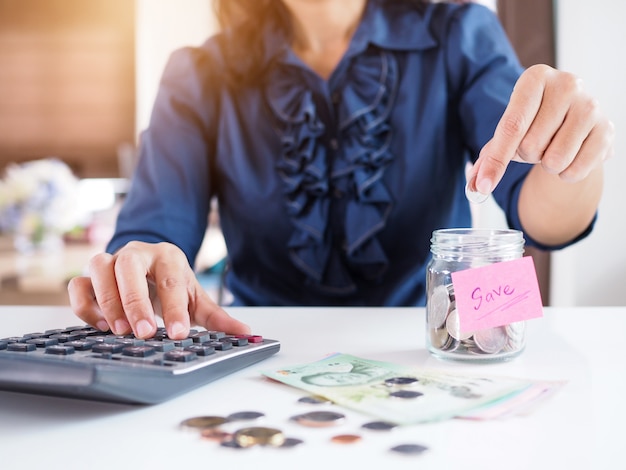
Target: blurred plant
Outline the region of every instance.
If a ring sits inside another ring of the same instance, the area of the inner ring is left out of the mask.
[[[25,238],[34,246],[38,246],[48,235],[56,236],[58,240],[62,234],[74,228],[80,219],[81,215],[78,209],[77,195],[78,191],[78,180],[66,164],[56,158],[48,158],[17,164],[11,164],[6,168],[4,177],[0,182],[0,231]]]

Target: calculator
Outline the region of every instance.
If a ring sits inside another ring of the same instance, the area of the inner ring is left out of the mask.
[[[49,330],[0,339],[0,390],[132,404],[157,404],[256,363],[278,352],[281,342],[256,335],[229,335],[224,332],[199,329],[192,329],[186,339],[178,340],[169,339],[164,328],[158,328],[153,338],[143,340],[131,335],[120,336],[85,325]]]

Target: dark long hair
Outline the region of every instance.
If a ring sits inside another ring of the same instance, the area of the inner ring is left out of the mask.
[[[227,64],[227,77],[236,84],[243,84],[257,82],[259,78],[263,76],[262,59],[264,55],[262,35],[265,28],[269,25],[282,33],[286,41],[290,42],[292,38],[292,30],[291,15],[281,0],[213,0],[213,7],[222,31],[221,45]],[[392,4],[408,4],[420,9],[424,7],[428,0],[377,0],[383,3]]]

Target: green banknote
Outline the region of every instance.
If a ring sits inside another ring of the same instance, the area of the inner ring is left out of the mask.
[[[397,424],[413,424],[470,415],[473,410],[483,409],[488,405],[498,405],[530,388],[534,382],[524,379],[463,375],[431,370],[422,370],[395,364],[370,360],[344,354],[335,354],[313,363],[293,366],[274,371],[262,372],[265,376],[316,395],[322,396],[339,405]]]

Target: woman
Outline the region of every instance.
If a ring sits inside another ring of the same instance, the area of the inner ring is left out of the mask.
[[[101,329],[146,338],[155,332],[155,313],[162,315],[171,338],[184,337],[191,324],[243,334],[248,328],[215,305],[198,283],[191,267],[204,236],[211,197],[217,197],[230,263],[228,286],[238,305],[416,305],[424,303],[424,269],[429,257],[429,237],[435,228],[471,225],[469,206],[463,195],[466,162],[474,162],[469,185],[483,194],[492,193],[505,212],[510,226],[524,231],[526,243],[552,250],[575,242],[590,232],[602,190],[602,161],[612,153],[613,127],[573,75],[538,65],[523,72],[494,14],[481,6],[382,0],[227,0],[215,2],[225,31],[198,47],[174,52],[164,73],[149,129],[142,135],[139,165],[109,248],[90,261],[90,277],[73,278],[68,289],[75,314]]]

